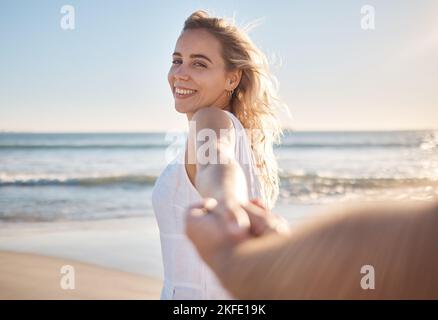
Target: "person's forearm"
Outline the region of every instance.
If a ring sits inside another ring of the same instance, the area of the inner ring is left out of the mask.
[[[438,226],[438,208],[422,208],[417,206],[410,209],[397,209],[367,208],[321,223],[311,225],[298,230],[290,236],[272,235],[248,241],[232,249],[225,249],[209,261],[210,265],[233,296],[240,299],[371,299],[438,298],[438,242],[436,230]],[[367,265],[373,266],[375,273],[375,290],[366,290],[361,287],[361,280],[366,275],[361,273],[362,267]]]
[[[284,276],[290,266],[288,257],[287,248],[289,242],[286,235],[272,234],[270,235],[250,240],[235,247],[223,247],[221,251],[209,256],[207,262],[211,268],[216,274],[224,286],[235,298],[242,299],[289,299],[284,297],[285,291],[278,292],[279,286],[284,284]]]
[[[203,166],[198,166],[195,182],[196,187],[201,196],[205,198],[210,197],[219,200],[223,200],[228,198],[232,198],[242,203],[248,201],[248,195],[245,175],[244,174],[238,162],[233,159],[227,159],[226,163],[216,164],[211,164]]]

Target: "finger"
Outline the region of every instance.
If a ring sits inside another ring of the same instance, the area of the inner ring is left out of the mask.
[[[215,207],[210,210],[206,210],[205,206],[202,208],[195,208],[190,210],[187,219],[186,231],[190,236],[195,229],[200,228],[208,229],[209,228],[213,228],[225,230],[230,240],[235,243],[241,242],[249,237],[249,220],[245,211],[239,207],[240,213],[236,210],[233,209],[234,215],[222,214],[219,207]],[[216,205],[218,202],[211,202],[210,205]],[[248,222],[245,222],[245,217],[248,221]]]
[[[248,230],[250,226],[250,221],[248,216],[245,210],[244,210],[240,207],[238,207],[235,213],[236,221],[238,226],[243,229]]]
[[[279,233],[289,233],[290,229],[287,220],[281,216],[271,212],[258,206],[251,204],[245,207],[244,207],[247,212],[251,225],[251,233],[256,236],[267,234],[272,232]]]
[[[247,239],[251,238],[251,235],[248,229],[239,227],[235,224],[231,223],[228,226],[227,230],[229,238],[231,241],[231,243],[239,243]]]
[[[264,216],[268,216],[266,215],[270,212],[262,205],[257,204],[261,201],[257,199],[253,199],[253,200],[250,200],[250,202],[246,204],[243,204],[242,206],[248,213],[248,211],[252,213],[263,217]],[[256,203],[253,203],[254,200]]]
[[[203,198],[202,200],[193,204],[188,207],[188,211],[189,210],[197,208],[202,209],[204,208],[207,209],[211,209],[217,205],[217,203],[216,199],[212,198]]]
[[[211,210],[215,208],[218,204],[217,200],[213,198],[205,198],[204,201],[204,205],[207,210]]]
[[[268,222],[266,220],[259,216],[252,214],[250,214],[251,227],[250,228],[251,233],[255,236],[260,236],[264,234],[269,230],[270,226]]]
[[[187,214],[185,218],[186,227],[197,228],[206,224],[217,223],[221,223],[219,222],[220,218],[219,215],[213,214],[208,214],[212,211],[208,211],[205,207],[204,202],[190,206],[193,208],[187,210]]]
[[[216,211],[216,208],[211,211],[214,213],[218,212],[218,215],[222,216],[226,223],[230,225],[230,226],[233,225],[237,228],[244,229],[249,229],[250,223],[248,216],[246,212],[240,205],[237,205],[231,208],[226,208],[225,211],[222,211],[222,215],[220,210],[223,209],[218,207]]]
[[[291,231],[291,229],[288,221],[283,217],[279,215],[276,215],[277,218],[279,222],[277,225],[276,229],[278,233],[290,233]]]
[[[266,208],[263,203],[259,198],[253,198],[255,199],[251,199],[250,202],[254,204],[263,209],[267,209]]]
[[[264,210],[260,207],[254,204],[251,203],[243,206],[248,216],[250,223],[250,227],[251,233],[257,236],[258,236],[266,232],[268,228],[270,228],[269,220],[267,219],[267,215],[266,210]]]
[[[223,203],[219,203],[219,204],[209,211],[219,218],[223,223],[228,232],[233,236],[239,238],[239,237],[249,233],[250,222],[247,214],[245,210],[237,203],[231,206],[224,206]]]
[[[241,218],[240,219],[236,217],[232,220],[226,219],[228,220],[223,220],[225,223],[225,227],[229,236],[231,241],[235,243],[238,243],[248,238],[250,238],[250,225],[249,220],[246,214],[245,212],[245,217],[247,222],[243,222],[246,220]]]
[[[288,224],[283,222],[279,222],[275,227],[275,231],[280,234],[288,234],[292,231],[291,230]]]
[[[207,214],[207,211],[200,208],[196,208],[189,210],[189,215],[193,217],[201,217]]]

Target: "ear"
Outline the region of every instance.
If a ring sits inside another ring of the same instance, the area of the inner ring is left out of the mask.
[[[226,86],[227,84],[227,90],[234,90],[239,84],[241,79],[242,73],[242,72],[239,68],[239,70],[232,71],[228,73],[227,81]]]

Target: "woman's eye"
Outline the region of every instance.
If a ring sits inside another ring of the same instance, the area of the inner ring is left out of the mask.
[[[205,67],[207,66],[202,63],[198,62],[194,62],[193,65],[196,66],[202,67],[203,68],[207,68]],[[174,65],[182,64],[182,61],[180,60],[173,60],[172,63]]]

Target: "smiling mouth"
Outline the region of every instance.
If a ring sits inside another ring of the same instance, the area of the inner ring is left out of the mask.
[[[196,94],[197,92],[197,90],[195,90],[187,89],[175,88],[174,92],[174,96],[177,98],[187,98],[192,96]]]

